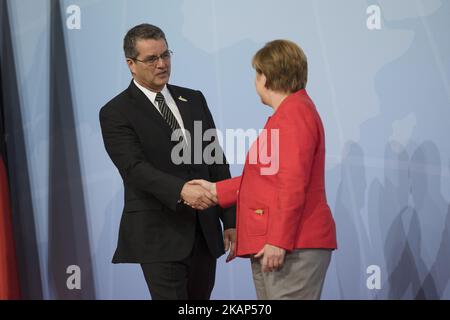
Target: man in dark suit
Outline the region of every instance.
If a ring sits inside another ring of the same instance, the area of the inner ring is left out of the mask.
[[[211,193],[200,186],[186,183],[193,179],[218,181],[230,178],[229,168],[216,138],[213,143],[217,144],[215,150],[220,153],[221,161],[207,165],[203,159],[203,151],[206,146],[200,137],[193,137],[194,125],[201,124],[202,134],[209,129],[215,130],[214,122],[202,92],[168,84],[171,68],[171,52],[164,34],[160,28],[146,23],[130,29],[124,39],[124,49],[127,63],[133,77],[129,87],[106,104],[100,111],[100,120],[105,148],[123,179],[125,195],[125,203],[120,226],[118,244],[112,263],[140,263],[151,295],[153,299],[209,299],[215,280],[216,259],[229,249],[230,255],[234,254],[235,230],[235,208],[224,210],[215,206],[216,199]],[[180,156],[173,150],[182,145],[181,154],[186,161],[180,164]],[[201,139],[200,149],[193,146],[195,139]],[[202,153],[196,157],[189,151],[196,151]],[[225,230],[222,237],[221,220]],[[173,139],[178,135],[180,140]]]

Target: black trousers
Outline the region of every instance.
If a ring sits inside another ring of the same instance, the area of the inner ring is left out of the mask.
[[[141,265],[151,296],[153,300],[209,300],[215,281],[216,259],[211,255],[199,225],[197,221],[196,231],[196,235],[192,251],[189,256],[181,261],[171,262],[159,262],[144,264]]]

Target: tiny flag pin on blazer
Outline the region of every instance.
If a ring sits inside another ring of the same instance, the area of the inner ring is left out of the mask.
[[[262,209],[256,209],[255,212],[257,215],[263,215],[264,214],[264,210]]]
[[[180,97],[179,95],[178,100],[185,102],[189,101],[188,100],[184,98],[181,96]]]

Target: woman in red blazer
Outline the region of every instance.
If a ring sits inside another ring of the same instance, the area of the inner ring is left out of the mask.
[[[262,133],[251,147],[247,156],[242,176],[222,181],[215,184],[200,180],[190,182],[200,184],[217,195],[219,205],[224,208],[237,204],[237,237],[235,247],[231,249],[231,254],[252,259],[252,268],[258,299],[319,299],[327,270],[331,257],[331,251],[337,247],[335,225],[326,198],[324,177],[325,149],[324,129],[319,115],[305,88],[307,80],[307,60],[302,50],[293,41],[277,40],[268,43],[255,54],[252,64],[256,71],[256,89],[263,103],[273,108],[274,112],[267,122]]]

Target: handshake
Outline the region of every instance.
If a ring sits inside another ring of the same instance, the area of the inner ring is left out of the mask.
[[[216,185],[215,183],[212,183],[205,180],[193,180],[186,183],[183,187],[181,193],[181,200],[187,205],[195,209],[200,210],[204,210],[216,205],[218,202],[217,198]]]

